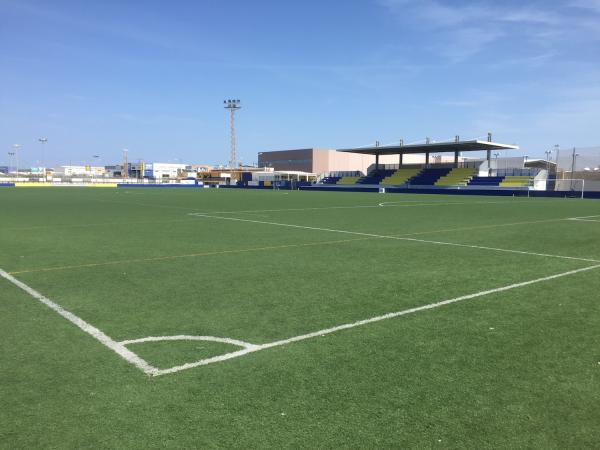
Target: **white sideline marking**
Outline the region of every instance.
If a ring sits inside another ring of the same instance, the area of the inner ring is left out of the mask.
[[[496,204],[515,203],[515,199],[510,201],[489,201],[453,202],[447,202],[439,201],[435,202],[419,203],[413,205],[409,205],[401,204],[404,202],[383,202],[378,204],[379,207],[391,206],[394,207],[424,206],[437,205],[457,205],[480,204]],[[524,203],[524,201],[520,201],[517,203]]]
[[[387,202],[379,203],[376,205],[358,205],[336,206],[318,207],[296,208],[274,209],[259,209],[247,210],[225,211],[197,211],[198,214],[226,214],[249,213],[274,212],[288,212],[305,211],[322,210],[345,209],[370,208],[378,208],[383,206],[400,207],[431,206],[461,205],[474,204],[503,204],[508,203],[512,204],[517,203],[524,203],[528,201],[518,201],[514,200],[508,201],[482,201],[460,202],[454,202],[436,201],[426,202],[422,200],[405,200],[407,201]]]
[[[425,243],[439,245],[443,245],[477,249],[526,255],[582,261],[589,262],[600,262],[600,260],[560,255],[549,254],[516,250],[466,244],[430,240],[406,237],[375,234],[351,231],[291,224],[230,217],[213,216],[201,213],[189,213],[191,216],[225,220],[245,222],[285,227],[331,232],[371,237],[385,239]]]
[[[156,375],[159,369],[150,365],[136,354],[127,349],[124,345],[117,342],[98,329],[54,302],[24,283],[18,280],[0,268],[0,276],[7,280],[19,288],[27,293],[32,297],[42,303],[85,332],[116,353],[125,360],[149,375]]]
[[[586,219],[578,218],[574,218],[569,220],[576,221],[593,222],[600,223],[600,220]]]
[[[197,367],[228,360],[266,349],[282,346],[292,343],[331,334],[340,331],[419,312],[432,309],[451,304],[518,288],[600,268],[600,265],[595,265],[549,276],[470,294],[438,302],[386,314],[350,323],[344,324],[289,338],[259,345],[234,352],[229,353],[165,369],[159,370],[152,375],[156,376],[170,374]]]

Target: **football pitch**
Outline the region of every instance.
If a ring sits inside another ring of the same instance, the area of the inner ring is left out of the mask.
[[[600,200],[217,189],[0,188],[0,447],[5,448],[382,448],[596,448],[600,441]]]

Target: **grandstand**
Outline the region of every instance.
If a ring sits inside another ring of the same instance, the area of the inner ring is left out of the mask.
[[[457,137],[453,142],[428,142],[424,144],[415,144],[392,146],[380,146],[344,149],[338,150],[339,152],[375,156],[375,164],[369,168],[366,175],[361,177],[326,177],[321,180],[321,184],[333,184],[347,186],[372,186],[376,185],[393,186],[429,186],[444,187],[493,186],[498,187],[505,181],[503,177],[496,179],[492,178],[491,152],[498,150],[516,150],[517,146],[493,142],[489,133],[487,141],[474,140],[462,141]],[[487,158],[478,165],[473,162],[469,165],[459,158],[463,152],[477,152],[483,151],[487,152]],[[424,164],[417,165],[413,164],[404,165],[405,155],[425,154]],[[454,162],[439,163],[443,158],[439,156],[434,157],[437,163],[431,163],[431,154],[454,153]],[[382,166],[379,162],[381,156],[398,155],[398,165],[386,164]],[[529,186],[529,180],[513,178],[505,183],[508,187]],[[482,169],[488,172],[482,174]],[[490,179],[485,180],[486,176]]]
[[[375,162],[363,176],[331,173],[321,179],[317,186],[329,185],[334,189],[372,190],[384,186],[386,191],[393,192],[405,190],[415,191],[420,189],[431,193],[435,190],[441,191],[462,190],[474,193],[481,191],[514,192],[528,191],[532,189],[543,190],[554,190],[555,184],[544,182],[551,176],[550,171],[539,165],[534,166],[526,164],[527,160],[523,157],[508,157],[501,160],[504,165],[500,168],[498,159],[491,160],[491,152],[501,150],[517,150],[517,146],[493,142],[489,133],[487,141],[474,140],[462,141],[457,137],[453,142],[428,142],[424,144],[415,144],[392,146],[378,146],[337,150],[341,152],[375,156]],[[464,152],[482,152],[486,152],[486,158],[477,160],[473,158],[469,160],[460,157]],[[418,154],[424,155],[424,164],[415,164],[413,159],[410,164],[402,164],[407,160],[406,155],[414,156]],[[379,164],[380,157],[385,156],[387,162],[395,153],[398,157],[398,164]],[[444,153],[453,153],[455,160],[438,155]]]

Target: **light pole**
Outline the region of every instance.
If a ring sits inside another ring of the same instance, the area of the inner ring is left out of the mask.
[[[229,163],[230,167],[235,168],[237,165],[236,142],[235,117],[235,111],[241,108],[240,101],[239,99],[230,99],[228,100],[224,100],[224,108],[230,110],[230,130],[231,140],[230,159]]]
[[[555,172],[555,177],[553,178],[557,179],[558,178],[559,168],[559,160],[560,148],[559,144],[555,144],[557,145],[554,145],[555,153],[556,157],[555,158],[556,163]]]
[[[19,169],[19,154],[18,156],[19,149],[23,146],[20,144],[13,144],[14,154],[15,154],[16,166],[16,175],[18,179]]]
[[[573,148],[572,157],[571,176],[571,180],[570,184],[571,186],[571,190],[573,190],[573,186],[574,176],[576,164],[576,158],[580,155],[576,153],[576,148]]]
[[[94,178],[94,164],[92,164],[91,171],[92,172],[91,177],[93,181]],[[96,161],[99,157],[99,155],[92,155],[93,160],[92,161],[92,162]]]
[[[121,151],[123,151],[123,164],[122,171],[121,175],[124,179],[129,177],[128,174],[128,149],[125,148]]]
[[[14,150],[13,152],[12,152],[9,151],[8,153],[9,159],[9,166],[8,173],[10,173],[11,163],[12,160],[12,167],[14,170],[14,158],[13,158],[15,154]]]
[[[550,173],[550,155],[552,154],[552,150],[548,150],[546,151],[545,152],[546,156],[547,168],[548,176]]]
[[[38,141],[42,144],[41,159],[41,164],[43,169],[43,173],[45,176],[46,171],[44,157],[44,147],[46,143],[47,145],[48,140],[46,137],[43,137],[38,139]]]

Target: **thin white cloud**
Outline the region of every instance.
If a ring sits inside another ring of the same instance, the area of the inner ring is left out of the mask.
[[[575,14],[566,14],[564,8],[565,4],[556,4],[546,7],[531,5],[509,5],[490,2],[464,2],[460,3],[438,0],[379,0],[379,4],[386,8],[404,25],[418,27],[430,33],[436,42],[436,46],[431,50],[453,63],[459,63],[469,59],[503,40],[510,43],[520,42],[519,50],[529,45],[548,50],[561,42],[567,33],[570,37],[571,30],[588,29],[588,39],[596,36],[600,37],[600,31],[589,31],[588,18]],[[600,10],[600,0],[592,0],[592,5],[587,3],[587,7]],[[584,0],[574,0],[571,5],[584,3]]]
[[[599,14],[600,14],[600,0],[574,0],[569,3],[569,6],[576,8],[584,9],[586,10],[590,10]]]

